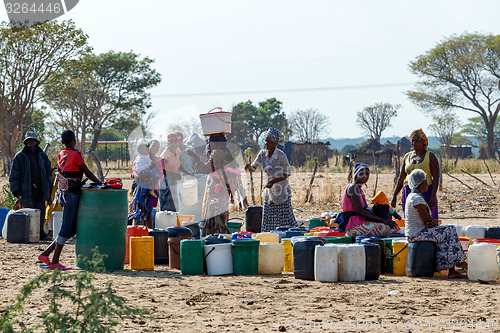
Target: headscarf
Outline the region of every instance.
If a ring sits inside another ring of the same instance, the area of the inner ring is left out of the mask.
[[[173,133],[172,133],[168,135],[167,140],[168,144],[179,144],[180,140],[177,134]]]
[[[418,188],[425,179],[426,181],[426,172],[421,169],[415,169],[409,174],[408,179],[408,185],[412,191]]]
[[[414,135],[417,135],[423,142],[423,146],[424,150],[427,150],[428,142],[428,140],[425,134],[422,129],[417,129],[412,132],[410,136],[410,140]]]
[[[267,138],[271,141],[277,143],[280,141],[280,135],[279,131],[275,128],[269,128],[266,134],[266,138]]]
[[[361,163],[356,163],[355,167],[354,176],[354,180],[356,180],[358,175],[361,171],[361,170],[365,169],[369,170],[369,169],[368,165]]]
[[[227,142],[227,138],[223,135],[210,135],[208,139],[208,145],[207,143],[205,150],[208,158],[210,156],[211,152],[210,143],[216,143],[223,142]]]

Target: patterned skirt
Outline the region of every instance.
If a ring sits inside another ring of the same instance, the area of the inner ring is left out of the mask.
[[[382,237],[399,231],[399,226],[394,228],[382,223],[372,222],[367,221],[346,231],[346,235],[352,237],[363,236],[367,236]]]
[[[294,216],[290,198],[284,202],[280,204],[275,204],[268,199],[265,200],[264,204],[263,215],[262,228],[262,232],[269,232],[279,227],[286,226],[294,227],[298,225]]]
[[[451,268],[465,261],[466,257],[460,242],[454,226],[439,225],[431,228],[426,227],[415,237],[408,237],[409,242],[424,241],[431,241],[436,243],[437,249],[436,256],[435,271],[439,271]]]

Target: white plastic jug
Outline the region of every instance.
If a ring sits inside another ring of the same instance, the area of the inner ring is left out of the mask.
[[[468,252],[468,276],[469,280],[474,281],[480,280],[485,281],[496,281],[499,276],[496,246],[492,244],[484,243],[469,245]]]
[[[186,206],[191,206],[195,205],[198,201],[198,183],[197,178],[189,176],[185,176],[182,182],[179,187],[180,196],[182,204]]]
[[[261,242],[259,246],[258,270],[258,274],[282,274],[284,267],[284,249],[281,244],[276,242],[272,243]]]
[[[338,245],[338,280],[343,281],[360,281],[364,280],[366,269],[366,259],[364,246],[360,244],[351,244],[347,245]]]
[[[158,229],[165,229],[169,227],[173,227],[177,226],[177,214],[176,212],[166,211],[158,211],[155,216],[155,228]]]
[[[458,237],[464,237],[465,235],[465,226],[460,224],[454,224],[453,226],[455,227]]]
[[[323,246],[315,246],[314,269],[314,276],[316,281],[327,282],[334,282],[338,280],[338,244],[327,244]]]
[[[231,245],[230,243],[225,243],[221,244],[205,245],[204,248],[204,254],[206,262],[208,275],[224,275],[233,273],[233,263]]]
[[[30,231],[29,242],[39,242],[40,238],[40,210],[31,208],[23,208],[18,210],[18,212],[22,212],[30,216]]]
[[[252,237],[254,239],[259,239],[262,244],[262,242],[271,243],[279,243],[279,238],[278,234],[269,232],[265,232],[261,233],[253,234]]]
[[[483,226],[474,225],[470,225],[466,227],[465,230],[464,236],[467,237],[471,238],[473,240],[477,238],[485,238],[485,233],[486,235],[487,228]]]
[[[57,239],[58,236],[62,225],[63,217],[63,212],[61,211],[54,211],[53,214],[53,239]]]

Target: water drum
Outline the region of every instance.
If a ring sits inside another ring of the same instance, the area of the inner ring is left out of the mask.
[[[465,234],[465,226],[460,224],[454,224],[453,226],[455,227],[457,234],[459,237],[463,237]]]
[[[181,240],[186,239],[192,239],[192,237],[190,236],[184,235],[171,237],[170,234],[170,230],[169,233],[168,243],[169,249],[169,266],[170,268],[181,269],[180,247],[180,244]]]
[[[327,244],[323,246],[315,246],[314,269],[314,277],[316,281],[327,282],[334,282],[338,280],[338,249],[336,244]]]
[[[198,203],[198,181],[196,177],[184,176],[182,182],[179,186],[179,192],[181,201],[183,205],[188,206],[192,206]]]
[[[364,280],[376,280],[380,277],[381,271],[381,263],[382,259],[380,246],[378,244],[367,242],[360,243],[364,246],[365,254],[365,275]]]
[[[359,244],[348,244],[350,245],[338,244],[338,281],[360,281],[364,280],[366,273],[366,260],[365,249],[363,245]]]
[[[204,257],[206,262],[207,270],[207,274],[212,276],[217,275],[222,275],[233,274],[233,260],[231,248],[232,248],[230,243],[222,243],[220,244],[212,244],[204,246]]]
[[[435,262],[436,254],[436,246],[434,242],[428,241],[420,241],[416,242],[410,242],[408,245],[408,249],[406,267],[406,276],[413,277],[433,277],[434,273]]]
[[[8,213],[9,213],[9,209],[7,208],[0,208],[0,236],[2,236],[2,232],[3,226],[5,223],[6,218]]]
[[[317,237],[304,237],[296,240],[292,239],[293,251],[293,255],[294,275],[296,279],[314,280],[314,269],[315,247],[318,246],[322,246],[324,243],[324,239]]]
[[[472,244],[468,250],[468,276],[469,280],[474,281],[482,280],[483,281],[496,281],[499,276],[497,253],[497,248],[495,245],[486,243]]]

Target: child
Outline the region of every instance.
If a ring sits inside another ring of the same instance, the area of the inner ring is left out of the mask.
[[[158,179],[162,175],[158,173],[152,160],[148,145],[142,143],[137,146],[138,153],[139,153],[134,162],[132,173],[134,180],[139,187],[151,189],[150,195],[157,197],[153,189],[153,185]]]
[[[84,161],[82,153],[74,148],[76,144],[76,138],[74,133],[69,130],[65,130],[61,135],[61,142],[67,147],[59,153],[57,160],[59,183],[58,197],[63,207],[63,220],[61,228],[57,237],[49,246],[49,247],[38,256],[38,260],[48,265],[50,269],[68,270],[72,268],[63,265],[59,262],[59,258],[64,245],[68,239],[76,234],[76,224],[78,207],[81,191],[82,179],[84,174],[91,180],[96,183],[101,183],[93,173],[89,170]],[[51,262],[49,259],[49,255],[54,252]]]

